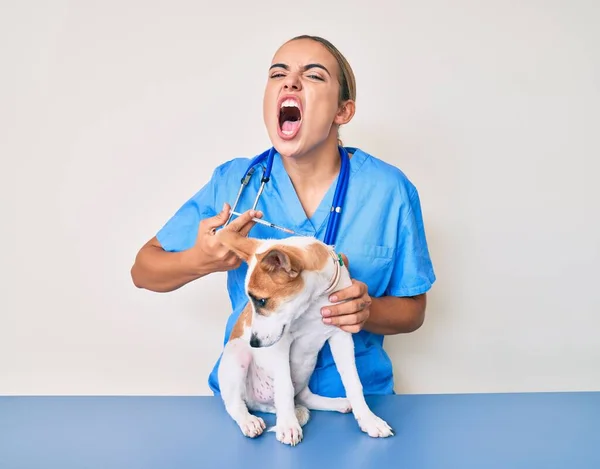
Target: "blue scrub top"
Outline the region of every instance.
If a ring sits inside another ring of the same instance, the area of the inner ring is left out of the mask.
[[[335,246],[337,251],[348,256],[351,277],[367,284],[370,297],[390,296],[412,296],[427,292],[436,279],[428,250],[418,191],[401,170],[359,149],[347,147],[351,155],[349,182]],[[239,189],[240,181],[252,158],[236,158],[217,167],[208,183],[181,207],[157,234],[158,240],[166,251],[181,251],[192,247],[196,241],[200,219],[216,216],[225,202],[233,204]],[[336,177],[312,218],[307,218],[279,155],[276,153],[270,180],[266,185],[257,207],[264,214],[263,218],[275,224],[289,228],[301,235],[313,236],[323,241],[337,181]],[[394,390],[392,363],[383,348],[383,336],[364,331],[353,335],[358,372],[366,395],[393,394]],[[327,343],[319,354],[316,367],[309,385],[314,394],[332,397],[345,397],[345,392]],[[227,285],[232,311],[227,322],[224,337],[225,344],[232,328],[248,300],[244,292],[244,281],[248,266],[243,262],[240,268],[227,272]],[[262,168],[258,167],[238,204],[236,211],[242,213],[252,206],[259,187]],[[290,236],[282,231],[256,224],[249,233],[250,237],[279,239]],[[209,385],[215,395],[220,395],[217,372],[220,361],[219,356],[209,377]]]

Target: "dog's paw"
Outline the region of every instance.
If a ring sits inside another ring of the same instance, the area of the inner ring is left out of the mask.
[[[336,411],[342,413],[348,413],[352,411],[352,407],[349,400],[346,398],[333,398],[331,399],[332,405],[331,410]]]
[[[296,405],[295,408],[295,414],[300,426],[303,427],[309,421],[310,417],[310,412],[308,408],[302,405]]]
[[[302,428],[297,418],[292,419],[277,421],[276,432],[276,436],[277,440],[284,444],[288,444],[294,446],[301,442],[303,437],[303,433]]]
[[[371,413],[363,417],[357,419],[358,424],[362,431],[366,433],[370,436],[376,438],[382,438],[392,436],[394,435],[392,428],[382,419],[374,414]]]
[[[243,434],[248,437],[253,438],[262,434],[266,426],[262,418],[256,416],[249,414],[244,420],[239,423],[240,428]]]

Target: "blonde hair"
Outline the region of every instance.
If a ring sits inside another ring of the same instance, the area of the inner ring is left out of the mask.
[[[336,60],[339,69],[338,80],[340,87],[338,102],[340,104],[345,101],[349,100],[356,101],[356,81],[354,73],[349,63],[343,54],[329,41],[319,36],[309,35],[301,35],[293,38],[288,41],[289,42],[296,40],[307,39],[317,42],[324,46],[333,56]],[[339,137],[339,131],[338,133],[338,144],[342,146],[342,142]]]

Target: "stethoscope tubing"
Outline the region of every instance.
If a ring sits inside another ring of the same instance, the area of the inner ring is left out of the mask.
[[[338,146],[341,160],[340,172],[334,195],[333,203],[327,225],[324,241],[328,245],[333,246],[336,239],[343,205],[347,191],[349,176],[349,157],[345,148]],[[231,211],[225,226],[229,223],[232,217],[244,189],[248,184],[254,172],[256,167],[266,159],[266,163],[260,187],[252,207],[255,210],[266,183],[269,182],[276,150],[272,146],[271,148],[256,156],[250,163],[241,180],[241,184]]]

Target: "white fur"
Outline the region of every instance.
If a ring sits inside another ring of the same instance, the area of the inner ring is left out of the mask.
[[[371,411],[364,398],[362,386],[356,369],[352,336],[338,327],[324,324],[322,320],[321,308],[330,304],[327,291],[336,270],[335,261],[331,257],[321,271],[301,271],[305,286],[298,295],[281,305],[277,312],[268,316],[261,316],[253,309],[252,324],[241,337],[229,341],[225,347],[218,372],[221,393],[226,410],[239,426],[244,435],[251,437],[259,436],[265,429],[264,420],[251,414],[248,410],[276,413],[276,424],[274,428],[278,440],[286,444],[294,445],[300,442],[303,436],[302,426],[309,420],[309,409],[343,412],[352,411],[362,431],[373,437],[386,437],[394,434],[388,424]],[[316,364],[317,355],[327,340],[345,389],[347,398],[329,398],[313,394],[307,386]],[[275,244],[303,247],[319,241],[313,238],[301,237],[293,237],[283,240],[262,241],[257,252],[264,252]],[[341,266],[342,270],[335,291],[351,286],[351,279],[346,266]],[[248,270],[245,286],[247,291],[249,280],[256,265],[256,258],[253,254],[248,261]],[[253,334],[267,346],[258,348],[249,346]]]

